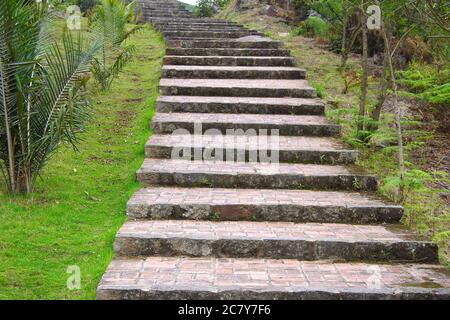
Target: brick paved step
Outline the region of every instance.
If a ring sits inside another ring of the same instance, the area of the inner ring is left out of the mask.
[[[153,25],[158,28],[163,27],[168,27],[175,28],[183,30],[185,28],[195,27],[199,27],[206,28],[204,27],[219,28],[239,28],[241,29],[245,27],[243,25],[226,21],[214,22],[205,22],[207,21],[197,22],[193,21],[193,18],[188,21],[168,20],[153,21]]]
[[[97,298],[101,300],[123,299],[128,300],[248,300],[314,300],[321,299],[352,300],[395,300],[406,299],[413,300],[450,299],[450,285],[448,273],[443,266],[423,264],[383,264],[314,262],[291,260],[249,259],[185,258],[145,257],[147,258],[116,258],[110,265],[97,290]],[[380,277],[374,280],[374,273]],[[434,284],[435,288],[430,288],[430,283]]]
[[[334,136],[339,135],[341,127],[339,125],[331,124],[322,116],[303,116],[281,115],[247,114],[217,114],[201,113],[197,114],[193,113],[158,113],[154,115],[152,122],[152,129],[155,134],[171,134],[178,129],[184,129],[185,132],[178,132],[178,134],[182,133],[201,134],[210,129],[221,132],[223,134],[227,134],[227,130],[236,130],[241,129],[248,134],[253,134],[254,130],[258,134],[276,134],[275,130],[279,130],[278,134],[282,136],[296,136],[300,135],[313,136]]]
[[[373,195],[348,192],[335,192],[296,190],[271,190],[200,188],[156,188],[144,188],[135,193],[127,205],[127,213],[130,218],[135,219],[150,218],[156,220],[162,219],[203,220],[215,220],[278,221],[304,223],[341,223],[364,224],[398,223],[402,216],[403,211],[401,206],[394,205],[385,203]]]
[[[155,4],[151,3],[153,4],[141,5],[140,8],[142,10],[154,10],[164,12],[172,12],[181,11],[190,13],[185,7],[177,5],[169,4]]]
[[[247,30],[235,30],[227,32],[226,30],[220,31],[184,31],[186,30],[180,31],[169,31],[163,30],[162,32],[165,37],[170,38],[182,37],[195,38],[224,38],[222,37],[231,38],[239,38],[250,35],[261,35],[259,32]]]
[[[239,49],[225,48],[167,48],[166,54],[170,56],[290,56],[290,51],[286,49]]]
[[[188,17],[193,17],[193,15],[188,11],[182,8],[173,8],[153,7],[142,7],[141,10],[143,14],[148,14],[150,13],[156,16],[170,14],[180,14],[180,13],[184,14]]]
[[[164,65],[162,71],[162,77],[167,78],[191,78],[204,79],[208,78],[217,79],[293,79],[304,79],[306,76],[306,70],[293,67],[249,67],[227,66],[196,66],[174,65]]]
[[[126,222],[118,232],[114,245],[115,252],[120,256],[178,256],[201,257],[254,258],[294,259],[309,261],[316,260],[359,261],[391,261],[433,263],[438,261],[438,250],[437,245],[430,242],[411,240],[411,234],[390,231],[387,227],[366,225],[358,226],[347,224],[299,224],[288,222],[261,222],[239,221],[214,222],[208,221],[176,220],[139,220]]]
[[[160,80],[160,95],[179,95],[202,96],[224,96],[247,97],[282,97],[305,98],[317,98],[316,90],[310,86],[306,80],[293,80],[253,79],[249,80],[231,79],[174,79],[164,78]]]
[[[303,115],[324,115],[324,103],[318,99],[284,98],[268,98],[246,97],[229,97],[187,96],[160,96],[157,101],[156,110],[160,112],[179,112],[202,113],[228,113],[251,114],[280,114]]]
[[[360,190],[375,191],[377,187],[377,179],[373,176],[353,172],[346,167],[341,166],[302,164],[288,164],[284,163],[274,164],[247,162],[222,162],[216,161],[213,166],[210,161],[199,161],[156,159],[145,159],[143,166],[137,171],[137,178],[144,186],[153,186],[157,185],[166,186],[223,188],[241,188],[260,189],[271,188],[294,189],[337,190]]]
[[[235,56],[237,57],[229,56],[165,56],[163,62],[167,65],[196,65],[219,66],[272,66],[270,67],[278,66],[286,66],[291,67],[296,65],[292,57],[281,57],[277,56],[273,57],[266,57],[258,56],[254,57],[248,56]]]
[[[168,31],[194,31],[215,32],[231,32],[235,31],[239,32],[246,31],[250,31],[249,29],[245,29],[241,27],[237,26],[224,26],[226,25],[220,26],[179,26],[163,25],[159,27],[156,27],[163,32]]]
[[[189,48],[238,48],[247,49],[251,48],[255,49],[276,49],[281,48],[283,44],[279,41],[275,41],[268,39],[264,41],[239,41],[235,39],[219,39],[207,40],[199,38],[200,39],[191,39],[179,40],[167,39],[167,43],[168,47]]]
[[[190,19],[193,17],[192,14],[184,12],[167,12],[163,11],[163,12],[151,10],[144,9],[143,11],[142,9],[142,14],[143,18],[151,20],[164,18],[167,19],[175,19],[179,18],[184,19]]]
[[[171,159],[172,152],[176,152],[179,158],[185,154],[187,160],[202,159],[202,155],[211,154],[215,155],[214,160],[218,160],[225,161],[228,157],[237,161],[245,162],[249,159],[256,159],[262,163],[265,159],[260,157],[260,150],[269,150],[277,155],[279,162],[288,163],[342,164],[351,164],[355,162],[358,154],[358,151],[346,149],[335,140],[328,138],[306,137],[293,137],[283,136],[271,138],[272,137],[245,136],[203,135],[159,135],[155,134],[150,138],[145,147],[147,158]],[[267,153],[263,151],[264,157]]]
[[[211,24],[232,25],[236,25],[236,23],[232,22],[230,22],[218,19],[212,19],[198,18],[190,17],[192,18],[187,18],[173,19],[169,17],[153,17],[152,19],[152,23],[176,23],[190,25],[198,23],[203,24]]]
[[[169,11],[176,10],[183,10],[188,11],[182,6],[180,6],[176,4],[162,3],[142,3],[140,6],[141,9],[146,9],[163,10],[161,9],[167,10],[171,10]]]

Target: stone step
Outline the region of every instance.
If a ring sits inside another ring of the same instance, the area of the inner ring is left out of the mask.
[[[178,65],[164,65],[162,71],[162,77],[167,78],[178,78],[215,79],[304,79],[306,76],[306,70],[293,67],[253,67],[225,66],[200,66]]]
[[[233,27],[244,28],[244,26],[240,24],[232,22],[226,21],[209,22],[205,21],[195,22],[193,18],[188,21],[168,20],[153,21],[155,22],[153,24],[157,27],[163,26],[167,26],[180,29],[182,30],[187,27],[187,28],[192,27],[211,27],[216,28],[229,27]]]
[[[183,8],[167,8],[154,6],[152,7],[143,7],[141,8],[141,12],[146,13],[165,14],[172,14],[183,13],[189,15],[190,17],[194,17],[193,16],[190,12]]]
[[[334,263],[319,261],[309,261],[262,259],[243,259],[167,257],[146,257],[142,258],[117,258],[111,263],[101,281],[97,291],[97,299],[104,300],[281,300],[422,300],[450,300],[450,283],[447,269],[443,266],[424,264],[380,264],[358,263]],[[435,287],[429,287],[431,282]]]
[[[259,33],[255,31],[246,30],[242,30],[230,31],[228,32],[224,30],[222,31],[184,31],[186,30],[180,31],[165,31],[161,31],[165,37],[170,38],[184,37],[191,38],[224,38],[222,37],[231,38],[239,38],[250,35],[259,35]]]
[[[375,195],[350,192],[335,192],[296,190],[271,190],[200,188],[168,188],[156,187],[154,188],[144,188],[135,193],[127,205],[127,215],[133,219],[144,219],[149,218],[155,220],[165,219],[196,220],[277,221],[304,223],[340,223],[365,224],[398,223],[403,216],[403,207],[386,203],[378,199]]]
[[[270,57],[254,56],[256,57],[246,56],[235,56],[237,57],[229,56],[170,56],[168,55],[164,57],[164,64],[169,65],[186,65],[221,66],[266,66],[270,67],[279,66],[287,66],[291,67],[296,65],[292,57],[282,57],[278,56]]]
[[[180,11],[189,12],[185,7],[175,4],[158,4],[152,3],[150,4],[142,5],[141,4],[140,9],[145,10],[155,10],[167,12]]]
[[[318,99],[284,98],[268,98],[246,97],[229,97],[187,96],[159,96],[156,106],[156,111],[166,113],[172,112],[205,113],[226,113],[249,114],[275,114],[298,115],[324,115],[324,105],[322,101]]]
[[[290,56],[290,51],[286,49],[248,49],[216,48],[166,48],[166,54],[170,56]]]
[[[298,137],[280,136],[274,137],[223,135],[160,135],[156,134],[151,137],[145,146],[146,158],[172,159],[173,153],[177,153],[177,157],[182,157],[186,160],[208,160],[202,156],[207,155],[211,153],[215,154],[214,160],[226,161],[228,159],[244,162],[250,159],[254,159],[260,162],[264,162],[264,158],[259,157],[263,152],[263,157],[268,153],[262,151],[270,150],[273,157],[276,153],[279,162],[286,163],[343,164],[353,164],[356,160],[358,153],[357,151],[347,149],[333,139],[328,138],[306,137]]]
[[[190,18],[171,19],[170,17],[154,17],[151,22],[160,23],[177,23],[181,24],[184,23],[188,25],[199,23],[202,24],[213,24],[232,25],[236,25],[236,23],[232,22],[230,22],[218,19],[214,19],[196,18],[193,16]]]
[[[277,49],[281,48],[283,44],[279,41],[275,41],[268,39],[264,41],[239,41],[235,39],[229,39],[225,38],[221,39],[208,40],[199,38],[200,39],[192,39],[178,40],[168,39],[167,42],[168,47],[187,48],[232,48],[251,49],[249,48],[258,49]]]
[[[245,162],[214,162],[213,166],[210,161],[198,161],[163,159],[145,159],[142,167],[137,171],[137,179],[145,186],[153,186],[157,185],[164,186],[195,187],[226,188],[238,188],[261,189],[269,188],[296,189],[332,190],[358,190],[375,191],[377,187],[377,179],[373,176],[361,174],[342,166],[303,164]]]
[[[249,32],[250,30],[235,26],[219,26],[215,27],[209,26],[185,26],[181,28],[178,26],[163,25],[159,27],[158,28],[158,29],[164,32],[169,31],[180,31],[180,29],[183,31],[191,31],[212,32],[235,32],[233,31],[241,32],[245,31]]]
[[[156,113],[152,120],[152,128],[154,134],[171,134],[176,130],[181,131],[177,134],[183,133],[188,134],[203,134],[208,130],[212,130],[225,134],[238,130],[245,132],[247,134],[276,134],[283,136],[338,136],[341,128],[339,125],[331,124],[322,116],[280,115],[248,114],[240,114],[180,113]]]
[[[305,98],[317,98],[316,90],[310,86],[306,80],[276,80],[270,79],[266,80],[256,79],[245,80],[235,79],[175,79],[163,78],[160,82],[160,95],[178,95],[201,96],[224,96],[247,97],[282,97]]]
[[[146,13],[148,14],[143,14],[142,17],[143,21],[149,21],[151,22],[155,20],[155,19],[159,19],[163,18],[168,19],[176,19],[185,18],[189,18],[189,16],[184,14],[178,14],[180,15],[173,14],[157,15],[150,13]]]
[[[222,221],[218,222],[183,220],[140,220],[126,222],[118,232],[114,245],[115,253],[121,256],[178,256],[201,257],[294,259],[310,261],[317,260],[354,261],[391,261],[431,263],[438,262],[438,249],[436,244],[414,239],[412,235],[404,232],[392,232],[389,227],[382,226],[341,224],[319,224],[315,223],[299,224],[287,222]]]

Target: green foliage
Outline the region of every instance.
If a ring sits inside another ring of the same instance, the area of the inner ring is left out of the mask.
[[[37,181],[36,192],[31,195],[8,195],[1,193],[5,190],[0,188],[0,300],[42,300],[78,300],[95,299],[97,286],[113,256],[113,242],[117,232],[126,219],[126,202],[140,186],[135,177],[135,172],[142,164],[144,157],[144,146],[150,134],[149,125],[157,95],[164,47],[160,34],[151,28],[145,28],[129,41],[137,47],[136,60],[127,65],[120,76],[120,80],[113,83],[111,91],[101,92],[89,83],[87,88],[94,107],[87,128],[80,136],[83,142],[80,146],[80,152],[75,152],[67,143],[61,146]],[[82,274],[81,290],[69,290],[66,283],[68,275],[66,271],[69,265],[76,265],[80,267]]]
[[[229,0],[199,0],[197,1],[197,5],[194,9],[194,12],[196,16],[201,17],[211,17],[215,12],[215,8],[224,8],[229,2]]]
[[[428,65],[417,63],[413,63],[404,71],[397,71],[398,83],[416,95],[415,96],[428,102],[434,104],[450,105],[450,67],[442,68],[432,65]]]
[[[309,17],[308,19],[301,23],[300,27],[293,32],[299,35],[303,35],[309,37],[319,37],[324,38],[328,35],[327,34],[329,27],[328,28],[328,23],[321,18],[317,17],[313,16],[315,17]]]
[[[93,10],[97,2],[97,0],[77,0],[77,4],[83,12],[87,12]]]
[[[119,74],[125,65],[131,60],[136,48],[132,45],[125,45],[126,40],[140,29],[140,26],[133,26],[129,31],[127,24],[134,19],[135,6],[137,2],[133,1],[128,5],[123,4],[121,0],[101,0],[101,3],[95,9],[93,14],[92,29],[95,35],[102,40],[102,47],[99,55],[95,56],[91,70],[97,83],[100,85],[103,90],[108,89],[113,81]]]
[[[9,192],[29,192],[33,191],[36,180],[46,163],[62,142],[66,141],[75,147],[78,141],[77,134],[82,131],[90,109],[89,105],[83,94],[88,75],[90,64],[99,44],[88,45],[78,32],[65,31],[62,37],[51,32],[47,25],[48,19],[46,6],[29,5],[23,0],[4,0],[0,4],[0,170],[5,178]]]
[[[318,97],[321,98],[325,98],[327,96],[327,92],[325,86],[323,84],[317,83],[312,83],[313,86],[316,91]]]

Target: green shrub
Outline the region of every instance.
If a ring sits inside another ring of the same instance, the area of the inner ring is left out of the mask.
[[[397,72],[398,82],[405,90],[411,92],[416,97],[433,104],[450,105],[450,67],[442,68],[432,65],[428,65],[417,63],[411,63],[407,70]]]
[[[92,10],[96,4],[97,1],[95,0],[77,0],[77,4],[83,12],[87,12]]]
[[[309,37],[316,37],[325,38],[327,35],[329,28],[328,23],[321,18],[319,17],[309,17],[309,18],[300,24],[299,28],[296,29],[292,32],[297,35],[303,35]]]
[[[197,2],[197,6],[195,7],[194,12],[198,17],[210,17],[215,13],[214,11],[214,7],[223,8],[229,3],[229,0],[198,0]]]

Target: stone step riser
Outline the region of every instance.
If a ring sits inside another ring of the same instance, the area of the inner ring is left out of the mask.
[[[275,41],[232,41],[224,39],[220,41],[196,40],[176,40],[168,39],[167,41],[168,47],[183,48],[231,48],[254,49],[278,49],[282,47],[282,43]]]
[[[176,205],[172,204],[142,205],[129,204],[127,208],[127,213],[130,218],[135,219],[146,219],[159,220],[163,219],[178,220],[185,220],[226,221],[255,221],[309,223],[335,223],[370,224],[399,223],[402,216],[402,211],[395,207],[389,208],[380,208],[368,206],[344,207],[334,206],[307,206],[285,205],[217,205],[206,203],[203,205],[194,205],[184,204]]]
[[[255,30],[251,30],[235,25],[194,25],[188,24],[190,25],[183,25],[159,24],[155,24],[155,27],[162,30],[167,31],[208,31],[212,32],[231,31],[253,31]]]
[[[370,176],[350,175],[336,175],[306,176],[294,174],[272,174],[262,175],[257,173],[253,174],[237,174],[199,172],[195,173],[173,172],[160,172],[156,171],[140,170],[137,174],[138,180],[145,186],[153,186],[157,185],[166,186],[193,187],[223,188],[264,189],[303,189],[326,190],[347,190],[376,191],[377,185],[377,181],[375,177]]]
[[[180,13],[181,14],[162,14],[156,15],[158,14],[149,13],[145,14],[145,12],[142,16],[142,19],[145,21],[153,21],[154,19],[163,18],[177,19],[180,18],[189,18],[189,15]]]
[[[176,31],[184,30],[187,28],[194,28],[217,29],[222,29],[243,30],[243,27],[239,25],[235,24],[212,23],[206,23],[202,24],[198,23],[182,23],[178,24],[167,22],[154,22],[153,25],[158,29],[166,28],[173,29],[178,30]]]
[[[230,88],[220,87],[216,88],[197,86],[199,87],[190,87],[168,86],[160,85],[160,95],[174,95],[197,96],[224,96],[247,97],[282,97],[305,98],[316,98],[316,92],[312,89],[288,89],[256,88]]]
[[[142,16],[145,17],[180,17],[187,18],[191,17],[191,14],[186,12],[180,11],[174,11],[169,14],[161,12],[159,12],[151,10],[146,10],[148,11],[143,10],[142,12]]]
[[[296,259],[304,261],[327,260],[352,261],[402,261],[428,263],[433,263],[438,261],[436,245],[430,243],[414,242],[351,242],[327,240],[318,241],[300,240],[282,240],[278,239],[248,240],[243,238],[219,239],[198,239],[178,237],[170,238],[156,238],[128,237],[119,235],[116,239],[114,245],[115,252],[120,256],[157,256],[172,257],[177,256],[200,257],[237,258],[261,258],[284,259]]]
[[[223,31],[218,32],[212,31],[161,31],[165,38],[177,38],[181,37],[192,38],[209,38],[207,39],[216,38],[223,38],[225,37],[230,39],[235,38],[239,38],[251,35],[258,35],[258,32],[244,31],[233,31],[229,32]]]
[[[279,160],[282,163],[301,163],[324,164],[352,164],[356,162],[357,153],[352,151],[326,150],[278,150]],[[170,146],[161,146],[147,145],[145,149],[146,158],[171,159],[174,148]],[[224,148],[217,151],[223,154],[223,161],[228,156],[239,161],[247,161],[252,157],[254,152],[244,148],[240,149],[233,148],[233,149]],[[179,147],[190,151],[191,157],[187,160],[193,160],[195,159],[194,155],[203,154],[209,154],[210,148],[204,147],[196,148],[187,145]],[[258,159],[259,162],[262,159]]]
[[[142,7],[141,10],[143,12],[148,12],[165,13],[176,13],[180,12],[188,14],[192,14],[190,12],[182,8],[167,8],[154,6],[152,7]]]
[[[163,69],[162,76],[163,78],[206,79],[277,79],[305,79],[307,73],[303,70],[290,70],[286,71],[264,70],[199,70],[201,69],[192,70]]]
[[[237,25],[234,23],[229,22],[227,23],[222,21],[224,20],[205,19],[193,18],[194,17],[189,18],[173,19],[170,18],[172,17],[153,17],[152,20],[156,23],[175,23],[194,24],[199,24],[197,23],[204,24],[222,24]]]
[[[191,48],[166,48],[166,54],[172,56],[290,56],[290,51],[286,49],[219,49],[209,48],[211,49],[201,48],[197,49]]]
[[[202,122],[202,127],[203,133],[208,130],[215,130],[226,135],[228,130],[242,130],[246,132],[249,130],[267,130],[269,133],[272,130],[278,130],[280,136],[315,136],[319,137],[332,136],[339,136],[340,132],[340,126],[329,124],[285,124],[281,125],[270,123],[234,123]],[[183,122],[179,121],[160,121],[154,120],[152,123],[152,129],[154,134],[172,134],[176,130],[182,129],[194,135],[195,127],[195,123],[187,121]]]
[[[158,112],[169,113],[173,112],[204,113],[223,113],[246,114],[269,114],[292,115],[324,115],[324,105],[322,104],[299,105],[295,106],[289,105],[277,105],[250,103],[227,103],[223,102],[209,103],[174,102],[158,101],[156,105],[156,109]]]
[[[421,289],[416,289],[418,292],[410,292],[390,290],[381,291],[371,290],[342,290],[338,292],[335,290],[326,290],[317,288],[316,290],[308,289],[292,291],[280,290],[271,290],[257,291],[256,288],[247,289],[242,287],[215,292],[214,290],[177,290],[176,295],[170,290],[161,290],[156,288],[152,290],[145,289],[119,288],[107,288],[97,290],[97,300],[200,300],[269,300],[335,300],[339,301],[344,300],[450,300],[450,292],[436,292],[436,289],[431,292]]]
[[[221,57],[207,56],[166,56],[163,61],[164,64],[169,65],[185,65],[212,66],[260,66],[273,67],[277,66],[284,67],[292,67],[295,65],[294,60],[290,57],[229,57],[225,56]]]

